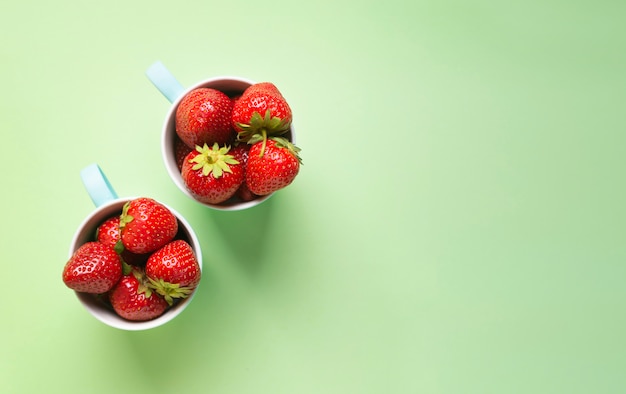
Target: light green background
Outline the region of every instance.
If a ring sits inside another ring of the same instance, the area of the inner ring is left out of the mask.
[[[329,1],[304,2],[286,1],[22,1],[5,2],[0,13],[0,105],[2,184],[2,270],[0,388],[1,393],[378,393],[623,393],[626,387],[625,195],[626,1]],[[304,165],[297,180],[258,208],[236,213],[213,212],[188,199],[170,182],[160,157],[160,132],[169,104],[144,75],[145,68],[160,59],[186,87],[212,76],[233,75],[275,82],[290,102]],[[204,277],[194,301],[177,320],[154,330],[130,333],[107,327],[89,316],[60,278],[74,230],[93,207],[79,179],[79,170],[98,161],[120,196],[148,195],[177,208],[197,230],[204,253]]]

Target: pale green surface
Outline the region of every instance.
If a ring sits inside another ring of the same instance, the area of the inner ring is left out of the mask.
[[[0,392],[131,393],[623,393],[626,387],[626,286],[625,202],[626,3],[622,1],[550,2],[383,1],[151,2],[124,1],[84,2],[63,0],[58,2],[19,1],[3,4],[0,19],[1,152],[4,216],[1,228],[3,284],[0,373]],[[296,182],[263,205],[246,212],[214,213],[184,197],[168,178],[160,156],[160,129],[169,105],[142,73],[154,60],[162,60],[185,86],[215,75],[234,75],[275,82],[290,102],[305,164]],[[177,208],[197,230],[204,251],[204,278],[192,305],[173,322],[148,332],[124,332],[105,326],[89,316],[60,279],[74,229],[93,208],[78,178],[81,167],[98,161],[121,196],[149,195]]]

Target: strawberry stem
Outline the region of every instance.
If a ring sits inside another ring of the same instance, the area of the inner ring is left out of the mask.
[[[261,131],[262,135],[262,146],[260,152],[259,157],[263,157],[266,148],[267,142],[267,132],[265,128],[264,127]]]

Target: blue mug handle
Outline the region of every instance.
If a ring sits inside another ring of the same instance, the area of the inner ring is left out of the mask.
[[[117,194],[98,164],[94,163],[82,169],[80,173],[81,179],[89,195],[96,207],[99,207],[108,202],[118,198]]]
[[[176,101],[181,96],[185,89],[176,79],[170,71],[159,61],[157,61],[150,66],[145,72],[147,77],[164,96],[172,103]]]

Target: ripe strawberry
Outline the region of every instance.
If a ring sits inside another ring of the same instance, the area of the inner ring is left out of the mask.
[[[201,272],[199,264],[191,247],[185,240],[176,240],[169,243],[151,255],[146,264],[145,271],[151,285],[171,306],[174,298],[185,298],[189,296],[197,286],[201,278]]]
[[[172,212],[166,207],[153,199],[142,197],[128,202],[124,205],[120,220],[121,239],[124,247],[132,253],[143,254],[152,252],[160,248],[169,242],[176,236],[178,229],[178,221]]]
[[[109,246],[115,250],[124,262],[135,265],[144,265],[150,254],[135,254],[124,248],[121,238],[120,229],[120,216],[115,216],[107,219],[96,229],[96,240],[99,242]]]
[[[188,146],[178,137],[175,138],[174,152],[176,161],[179,171],[181,170],[185,158],[193,149]]]
[[[116,313],[120,316],[128,320],[135,321],[144,321],[153,319],[163,314],[169,305],[163,298],[146,285],[146,280],[144,272],[136,266],[128,275],[124,275],[111,291],[108,295],[111,305]]]
[[[242,143],[238,143],[230,149],[229,154],[231,154],[243,167],[245,169],[248,157],[250,146],[250,145]]]
[[[193,149],[196,145],[212,144],[215,143],[222,144],[226,144],[234,137],[230,123],[233,104],[230,98],[224,92],[209,88],[199,88],[191,91],[182,99],[177,108],[176,113],[175,125],[177,134],[186,145]]]
[[[235,193],[244,180],[243,166],[229,153],[230,148],[225,146],[220,148],[216,142],[211,149],[206,144],[202,147],[199,146],[186,157],[181,172],[182,178],[189,192],[200,202],[212,204],[218,204],[227,200]]]
[[[245,174],[250,147],[251,146],[247,144],[241,143],[233,147],[230,152],[233,155],[235,159],[241,163],[244,169],[244,180],[245,178]],[[244,181],[237,190],[235,194],[240,200],[245,201],[250,201],[258,197],[248,189],[246,182]]]
[[[258,196],[251,192],[246,183],[244,181],[237,191],[235,195],[241,200],[244,201],[251,201],[257,198]]]
[[[301,160],[298,154],[300,149],[285,139],[279,137],[275,137],[267,140],[265,145],[263,141],[255,143],[250,149],[247,165],[246,174],[246,183],[250,191],[257,195],[267,195],[292,183],[299,171]]]
[[[97,241],[115,249],[116,246],[120,240],[120,232],[119,228],[120,222],[120,216],[114,216],[107,219],[102,223],[98,227],[96,231],[96,239]]]
[[[79,292],[98,294],[104,293],[110,290],[119,280],[122,274],[122,264],[120,258],[112,248],[99,242],[87,242],[78,248],[69,259],[64,268],[62,278],[67,287]]]
[[[242,93],[241,97],[236,100],[232,110],[232,122],[233,126],[238,133],[237,138],[240,141],[248,141],[255,135],[264,140],[269,136],[273,136],[285,134],[289,129],[292,119],[292,113],[288,104],[280,92],[274,84],[267,82],[255,83],[249,87]]]

